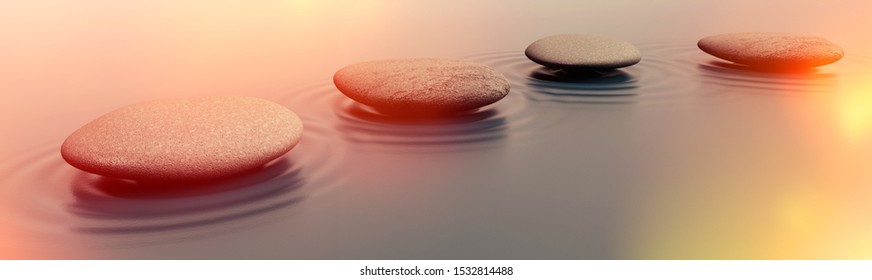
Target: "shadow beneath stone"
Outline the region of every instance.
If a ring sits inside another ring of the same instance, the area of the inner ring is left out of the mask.
[[[145,183],[105,177],[84,173],[75,178],[72,185],[72,191],[75,201],[68,206],[68,211],[76,216],[92,221],[91,225],[78,227],[74,230],[87,233],[110,234],[125,234],[176,230],[238,220],[291,206],[301,201],[305,197],[292,194],[306,183],[300,176],[301,167],[296,167],[289,160],[282,158],[260,169],[218,181],[193,184]]]
[[[632,83],[635,79],[626,72],[618,69],[606,70],[574,70],[556,69],[544,67],[539,67],[529,74],[530,77],[538,80],[565,83],[592,84],[607,84],[611,85]]]
[[[811,93],[831,92],[836,83],[836,74],[823,72],[818,69],[784,69],[752,67],[719,61],[711,61],[706,63],[701,63],[697,65],[701,72],[700,76],[706,85],[722,87],[724,92],[735,92],[784,96],[792,96]]]
[[[108,196],[127,199],[159,199],[193,197],[202,196],[229,191],[239,188],[247,187],[272,180],[282,175],[291,168],[291,163],[283,158],[257,169],[229,177],[206,181],[172,182],[173,181],[163,182],[156,181],[150,182],[139,182],[130,180],[102,177],[94,181],[89,186]]]
[[[389,124],[443,124],[472,123],[487,119],[497,115],[495,109],[473,110],[458,112],[415,114],[405,114],[394,112],[389,112],[357,103],[348,106],[346,113],[361,120]]]
[[[336,111],[341,120],[337,127],[345,139],[359,143],[374,144],[396,148],[403,146],[410,147],[416,146],[446,150],[458,149],[467,144],[492,144],[505,138],[508,125],[506,118],[495,108],[461,112],[452,114],[416,116],[386,114],[374,108],[355,102],[350,101]]]
[[[710,61],[705,64],[700,64],[700,67],[709,70],[717,71],[722,70],[727,70],[739,72],[776,74],[815,74],[820,72],[818,68],[796,67],[778,67],[752,66],[744,65],[721,61]]]
[[[553,102],[567,104],[612,105],[630,104],[634,102],[633,98],[638,94],[637,77],[621,69],[588,71],[555,69],[544,67],[538,67],[529,73],[526,82],[528,97],[533,100]]]

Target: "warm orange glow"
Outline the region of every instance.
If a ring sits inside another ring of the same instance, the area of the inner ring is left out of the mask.
[[[837,101],[838,119],[841,128],[848,140],[860,142],[872,139],[872,84],[867,83],[862,85],[851,88],[841,93]]]
[[[846,225],[847,226],[844,230],[844,235],[839,237],[834,245],[821,254],[822,258],[851,259],[868,259],[872,258],[872,228],[868,225],[864,225],[861,227]]]
[[[817,251],[821,248],[820,243],[828,240],[826,235],[831,229],[832,219],[835,215],[832,197],[833,190],[822,185],[797,187],[794,191],[782,195],[773,206],[776,222],[769,231],[769,248],[760,248],[768,252],[772,258],[815,257]]]

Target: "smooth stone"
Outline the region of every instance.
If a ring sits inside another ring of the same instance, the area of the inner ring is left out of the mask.
[[[607,37],[573,34],[562,34],[546,37],[535,41],[526,48],[525,55],[531,60],[542,65],[553,68],[571,70],[606,70],[630,66],[638,63],[641,59],[641,52],[630,43],[622,40]]]
[[[333,80],[338,90],[351,99],[374,108],[385,114],[410,115],[451,114],[473,110],[496,102],[505,97],[510,89],[510,84],[504,76],[488,66],[467,61],[447,59],[420,58],[418,59],[400,59],[369,61],[346,66],[335,73]]]
[[[303,128],[301,120],[295,113],[283,106],[267,100],[250,97],[223,96],[151,101],[126,106],[106,114],[92,121],[71,134],[62,145],[61,154],[69,164],[84,171],[110,177],[144,181],[195,181],[215,179],[235,175],[258,168],[290,151],[300,140]]]
[[[746,33],[732,33],[716,35],[703,38],[697,44],[700,49],[711,55],[734,63],[756,67],[771,68],[808,68],[820,66],[836,62],[844,56],[844,52],[841,47],[824,38],[780,33],[758,32],[748,32]]]

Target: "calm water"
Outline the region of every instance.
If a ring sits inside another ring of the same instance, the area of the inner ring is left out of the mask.
[[[590,4],[438,1],[411,3],[396,1],[337,3],[289,0],[249,6],[228,3],[180,4],[173,1],[132,4],[110,1],[84,6],[61,2],[0,3],[0,34],[0,115],[0,157],[0,258],[114,258],[449,259],[872,258],[872,80],[872,39],[859,31],[872,28],[865,14],[872,3],[835,5],[810,1],[702,3],[674,0],[647,6],[631,1]],[[86,122],[117,107],[144,99],[235,93],[266,98],[290,107],[304,119],[304,138],[292,152],[255,172],[220,183],[185,186],[145,185],[83,173],[64,163],[58,150],[64,138]],[[386,117],[346,98],[331,85],[333,71],[353,62],[390,57],[446,57],[467,59],[492,66],[509,78],[513,89],[505,99],[471,114],[436,120],[414,120]],[[699,51],[694,43],[703,36],[730,31],[781,31],[826,36],[846,49],[846,57],[832,65],[797,73],[760,72],[721,62]],[[542,36],[568,32],[608,35],[632,41],[644,54],[640,64],[616,71],[579,75],[543,68],[523,57],[524,47]]]

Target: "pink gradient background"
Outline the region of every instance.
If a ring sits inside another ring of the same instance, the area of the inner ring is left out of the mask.
[[[819,71],[834,74],[837,80],[815,94],[768,96],[706,88],[700,91],[731,95],[715,105],[682,104],[664,109],[565,113],[560,121],[519,141],[509,137],[505,146],[479,153],[433,153],[423,156],[353,150],[333,172],[347,181],[327,194],[285,212],[276,222],[226,234],[145,246],[104,247],[100,236],[65,234],[64,223],[38,236],[22,224],[49,227],[18,205],[0,204],[0,258],[540,258],[817,259],[872,258],[872,64],[871,1],[726,1],[717,3],[700,1],[281,1],[100,1],[0,1],[0,159],[11,159],[58,144],[82,124],[123,105],[150,99],[233,94],[268,98],[295,94],[294,89],[328,82],[334,71],[347,64],[371,59],[409,57],[457,57],[480,52],[521,51],[536,38],[559,33],[589,33],[619,37],[634,43],[667,42],[692,46],[703,36],[732,31],[779,31],[824,36],[844,47],[848,57]],[[30,186],[20,180],[0,182],[0,195],[19,202]],[[301,115],[332,111],[334,107],[306,100],[283,102]],[[43,207],[59,207],[35,193],[27,198]],[[1,177],[27,173],[8,165]],[[711,60],[701,52],[687,56],[691,61]],[[327,128],[322,133],[336,136],[343,132]],[[325,147],[324,158],[340,151]],[[550,120],[544,111],[533,122]],[[52,191],[65,192],[69,186],[58,185]]]

